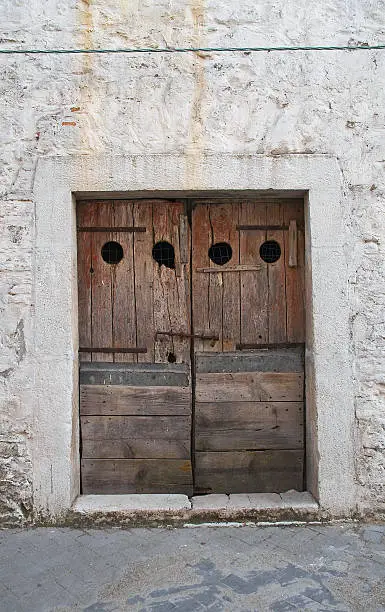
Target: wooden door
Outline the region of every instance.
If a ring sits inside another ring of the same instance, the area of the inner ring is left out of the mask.
[[[303,353],[304,331],[304,235],[302,202],[290,200],[271,202],[250,201],[194,204],[192,217],[192,293],[194,336],[211,335],[216,339],[210,342],[195,340],[195,360],[196,374],[194,427],[195,473],[195,489],[201,493],[272,492],[303,488],[304,458],[304,376]]]
[[[178,492],[192,494],[191,443],[191,382],[190,359],[191,326],[190,279],[190,231],[183,203],[164,201],[83,201],[78,204],[78,273],[80,376],[80,402],[83,493]]]

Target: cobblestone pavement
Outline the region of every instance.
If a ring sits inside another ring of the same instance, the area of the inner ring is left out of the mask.
[[[338,525],[211,527],[204,526],[179,529],[79,529],[55,528],[0,531],[0,608],[2,612],[21,611],[59,611],[106,612],[129,610],[145,612],[236,611],[261,611],[288,612],[294,610],[385,611],[385,525],[342,524]]]

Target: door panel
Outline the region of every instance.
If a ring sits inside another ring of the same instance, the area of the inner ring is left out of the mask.
[[[290,488],[302,489],[304,464],[304,368],[303,364],[304,320],[304,247],[303,206],[301,201],[234,201],[185,203],[158,200],[130,201],[80,201],[78,208],[78,247],[81,441],[82,447],[82,485],[84,493],[193,493],[192,452],[195,456],[195,492],[241,492],[280,491]],[[108,242],[119,243],[123,257],[116,263],[106,262],[102,250]],[[194,417],[193,450],[190,439]]]
[[[204,329],[218,334],[219,341],[209,346],[195,341],[195,406],[194,417],[195,489],[197,493],[277,492],[292,488],[302,490],[304,467],[304,378],[303,347],[294,346],[304,341],[303,250],[303,211],[298,202],[245,202],[231,204],[197,203],[193,211],[192,266],[194,335]],[[210,261],[209,247],[216,242],[228,242],[232,248],[233,258],[222,266]],[[208,351],[216,352],[217,356],[209,355]]]
[[[197,355],[195,422],[195,480],[196,490],[201,493],[272,492],[277,492],[292,488],[303,490],[304,435],[304,395],[303,350],[297,347],[286,351],[258,349],[243,354],[240,360],[228,352],[217,364],[222,371],[215,372],[215,365],[203,354]],[[267,364],[263,363],[267,355]]]
[[[190,246],[189,229],[183,203],[156,201],[135,202],[129,201],[108,201],[104,202],[80,202],[78,209],[79,332],[81,367],[80,397],[83,493],[174,492],[192,493],[191,430],[191,411],[192,401],[190,359],[191,326],[190,321]],[[160,242],[167,242],[175,248],[175,260],[169,265],[161,265],[153,258],[153,246]],[[106,262],[101,251],[109,241],[121,246],[123,256],[117,264]]]
[[[124,362],[166,363],[171,362],[190,363],[190,261],[186,255],[190,250],[190,233],[185,221],[184,204],[179,202],[148,201],[142,202],[118,201],[98,202],[80,202],[78,210],[78,258],[80,347],[114,349],[112,353],[92,351],[92,356],[81,351],[81,360]],[[157,264],[152,255],[152,250],[155,243],[168,241],[175,248],[175,264],[172,268]],[[123,250],[124,256],[118,264],[105,263],[101,255],[102,246],[111,241],[119,243]],[[126,349],[146,349],[145,353],[120,353],[115,350],[121,347]],[[180,229],[184,228],[184,236],[180,237]],[[183,250],[183,259],[181,255],[181,243]]]

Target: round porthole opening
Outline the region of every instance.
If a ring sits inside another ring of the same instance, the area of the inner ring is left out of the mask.
[[[159,266],[164,265],[171,269],[175,269],[175,250],[173,246],[169,242],[165,241],[160,241],[155,244],[152,250],[152,254],[153,258],[159,265]]]
[[[267,263],[273,263],[279,260],[281,253],[281,248],[278,242],[274,240],[268,240],[263,243],[260,247],[260,258]]]
[[[223,265],[227,263],[231,260],[232,256],[232,249],[231,245],[225,242],[220,242],[212,245],[209,249],[208,253],[210,260],[214,263],[218,265]]]
[[[111,241],[104,244],[101,250],[101,254],[104,261],[109,264],[117,264],[122,260],[124,255],[122,246],[117,242]]]

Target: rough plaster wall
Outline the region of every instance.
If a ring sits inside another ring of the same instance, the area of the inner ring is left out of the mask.
[[[32,190],[36,162],[40,156],[115,153],[249,152],[267,154],[325,153],[337,156],[345,183],[344,213],[348,230],[345,248],[350,272],[352,358],[354,363],[357,427],[357,478],[360,507],[385,509],[385,254],[384,175],[385,155],[384,100],[385,51],[361,51],[357,52],[217,53],[174,55],[116,55],[0,56],[1,123],[0,184],[2,234],[0,240],[1,367],[0,513],[7,522],[24,519],[31,507],[31,465],[29,459],[29,441],[34,429],[28,389],[39,369],[33,363],[33,289],[32,285],[34,209]],[[156,46],[216,46],[375,43],[385,42],[385,0],[241,0],[160,0],[156,2],[133,0],[3,0],[0,12],[3,33],[0,40],[1,47],[50,48]]]

